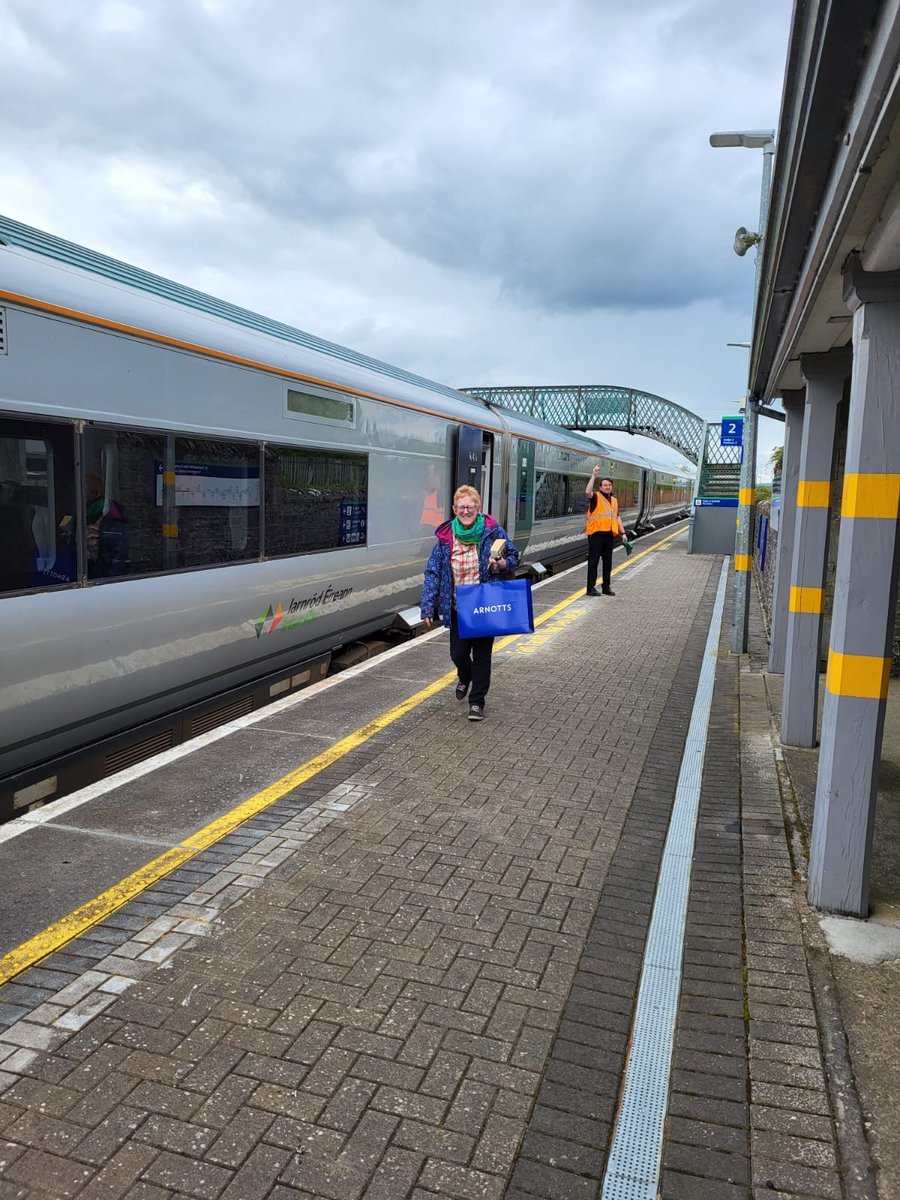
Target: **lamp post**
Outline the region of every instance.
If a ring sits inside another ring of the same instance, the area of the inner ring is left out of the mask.
[[[748,396],[743,428],[738,517],[735,543],[734,566],[733,619],[731,645],[733,653],[742,653],[747,650],[749,626],[749,604],[752,558],[751,538],[755,508],[756,457],[758,405]],[[770,198],[772,168],[775,146],[775,130],[722,131],[709,136],[710,145],[715,148],[732,147],[763,149],[763,162],[758,233],[752,234],[742,227],[737,232],[733,249],[742,256],[751,245],[757,245],[753,311],[753,328],[758,302],[762,254],[759,245],[764,238]]]

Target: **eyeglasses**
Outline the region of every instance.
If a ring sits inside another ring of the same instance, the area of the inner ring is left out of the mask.
[[[455,512],[460,513],[476,512],[477,510],[476,506],[472,505],[467,506],[459,505],[455,505]]]

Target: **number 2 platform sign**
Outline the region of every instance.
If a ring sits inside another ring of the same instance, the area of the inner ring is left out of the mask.
[[[742,446],[743,420],[742,416],[723,418],[721,422],[720,442],[721,446]]]

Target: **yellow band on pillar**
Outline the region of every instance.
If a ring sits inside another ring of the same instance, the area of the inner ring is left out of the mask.
[[[826,508],[830,505],[831,493],[831,482],[827,480],[823,481],[809,480],[798,481],[797,502],[798,507]]]
[[[891,663],[891,659],[872,656],[842,654],[830,649],[826,677],[826,689],[835,695],[875,699],[885,699],[887,695]]]
[[[897,519],[900,508],[900,474],[847,474],[844,479],[841,513],[842,517],[855,518],[876,518]]]
[[[824,589],[811,587],[798,587],[792,586],[790,590],[789,607],[790,612],[802,613],[821,614],[823,610],[824,598]]]
[[[739,504],[742,506],[751,506],[755,501],[755,488],[741,488],[739,491]]]
[[[746,572],[751,570],[751,561],[750,556],[746,555],[736,554],[734,557],[734,562],[735,570],[739,572]]]
[[[162,474],[163,483],[167,486],[171,486],[176,484],[176,475],[174,471],[164,470]]]
[[[162,536],[165,538],[176,538],[179,536],[178,531],[178,524],[163,524],[162,529]]]

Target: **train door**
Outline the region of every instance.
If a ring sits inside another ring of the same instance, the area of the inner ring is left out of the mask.
[[[454,492],[459,486],[468,485],[473,487],[482,495],[484,509],[488,510],[493,502],[491,487],[493,472],[493,436],[480,428],[460,425],[457,432]]]
[[[637,531],[642,530],[649,522],[652,500],[651,472],[646,469],[641,469],[638,493],[638,512],[635,527]]]
[[[515,448],[515,466],[512,475],[514,523],[514,541],[519,551],[523,554],[532,530],[534,513],[535,467],[535,447],[534,443],[518,437],[514,442]]]

